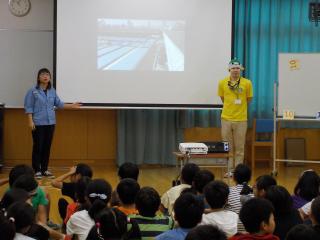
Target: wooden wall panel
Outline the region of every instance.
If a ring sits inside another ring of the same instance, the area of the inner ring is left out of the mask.
[[[95,110],[82,109],[78,110],[61,110],[57,111],[57,123],[51,151],[51,157],[50,166],[69,166],[75,163],[80,162],[110,164],[115,164],[116,154],[116,110]],[[23,109],[6,109],[4,119],[4,160],[6,165],[14,165],[9,163],[29,162],[31,158],[32,142],[32,138],[31,133],[27,125],[27,119]]]
[[[97,110],[88,112],[87,120],[88,118],[88,159],[115,159],[116,157],[117,132],[116,131],[116,111],[112,110]]]

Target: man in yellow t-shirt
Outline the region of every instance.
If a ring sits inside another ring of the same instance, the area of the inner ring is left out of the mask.
[[[230,76],[220,80],[218,88],[218,93],[223,103],[223,107],[221,117],[221,132],[223,141],[228,141],[230,153],[229,162],[229,169],[233,169],[238,163],[243,163],[244,153],[244,149],[247,127],[247,114],[248,104],[251,100],[253,96],[252,84],[251,81],[245,78],[241,77],[241,70],[244,70],[241,64],[238,60],[234,59],[229,62],[229,68]],[[225,176],[232,176],[232,171],[231,171]]]

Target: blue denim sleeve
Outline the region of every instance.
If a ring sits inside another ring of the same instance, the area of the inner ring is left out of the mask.
[[[56,92],[55,93],[55,98],[54,105],[58,108],[63,108],[64,106],[64,102],[62,102]]]
[[[27,93],[25,97],[24,102],[25,113],[33,113],[34,111],[34,100],[33,89],[30,89]]]

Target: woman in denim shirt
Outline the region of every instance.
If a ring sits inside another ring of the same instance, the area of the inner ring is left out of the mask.
[[[35,172],[35,177],[40,180],[42,176],[53,177],[52,173],[48,171],[48,166],[51,146],[56,122],[55,115],[55,108],[79,108],[81,104],[79,103],[66,104],[61,101],[56,93],[55,89],[51,85],[51,75],[49,69],[43,68],[38,71],[37,80],[37,84],[28,91],[25,97],[24,104],[25,111],[28,117],[28,124],[32,131],[33,142],[32,159],[32,166]]]

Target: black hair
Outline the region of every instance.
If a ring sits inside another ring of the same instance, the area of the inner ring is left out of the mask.
[[[14,182],[12,187],[14,188],[18,188],[23,189],[28,192],[30,192],[36,190],[38,186],[38,182],[35,180],[34,176],[30,175],[21,175],[21,176],[17,178],[15,182]]]
[[[320,179],[318,175],[315,171],[311,170],[307,171],[305,171],[299,179],[294,189],[294,194],[301,197],[307,201],[311,201],[311,200],[319,195]]]
[[[80,177],[87,177],[92,178],[93,174],[93,172],[90,166],[86,164],[82,163],[80,163],[76,165],[76,169],[75,174],[78,174],[82,176]]]
[[[21,233],[20,232],[25,228],[32,225],[35,221],[35,212],[32,206],[28,203],[19,201],[19,202],[14,203],[8,208],[7,213],[7,217],[10,221],[11,218],[14,222],[15,227],[17,232]]]
[[[138,179],[139,173],[139,169],[137,165],[133,163],[129,162],[125,162],[119,167],[118,171],[118,175],[120,178],[121,179],[127,178],[131,178],[137,181]]]
[[[311,213],[313,217],[317,224],[318,226],[320,223],[320,196],[316,197],[312,202],[311,207]]]
[[[238,164],[235,169],[233,174],[233,178],[237,184],[241,184],[248,183],[250,181],[251,177],[251,170],[247,165],[243,164]]]
[[[126,178],[121,180],[117,187],[117,191],[120,201],[124,204],[134,204],[136,195],[140,189],[140,185],[138,184],[136,180],[130,178]]]
[[[276,186],[270,186],[267,191],[265,197],[267,199],[273,204],[275,217],[276,216],[283,216],[290,213],[292,211],[293,207],[293,201],[289,192],[284,187],[275,185]]]
[[[185,188],[181,191],[180,195],[187,193],[188,193],[192,194],[197,195],[197,190],[195,188],[191,187],[187,187]]]
[[[156,213],[159,208],[161,202],[159,194],[154,188],[150,187],[144,187],[140,189],[140,190],[137,194],[135,200],[136,209],[138,210],[140,215],[147,217],[154,217]]]
[[[200,225],[191,230],[190,230],[185,239],[186,240],[227,240],[227,237],[225,233],[216,226],[212,225]]]
[[[4,213],[0,213],[0,235],[2,240],[14,240],[15,234],[15,228],[14,224],[12,220],[8,220],[3,214]]]
[[[192,163],[186,163],[182,169],[181,173],[181,177],[184,183],[191,185],[192,185],[192,182],[195,175],[200,169],[196,164]]]
[[[219,180],[215,180],[217,181],[213,181],[208,184],[207,185],[204,190],[204,194],[207,202],[213,210],[214,209],[223,208],[227,202],[229,194],[229,188],[227,184]]]
[[[263,176],[259,176],[256,180],[256,186],[258,191],[262,190],[267,191],[267,190],[270,186],[277,185],[277,181],[272,176],[268,175],[261,175]]]
[[[9,208],[9,206],[18,201],[26,202],[30,197],[28,192],[23,189],[15,188],[7,191],[2,198],[0,204],[1,209],[5,210]]]
[[[86,200],[86,190],[88,186],[91,181],[91,178],[87,176],[83,176],[85,177],[81,177],[75,184],[75,198],[79,204],[85,204]]]
[[[11,188],[13,184],[18,177],[25,174],[29,174],[33,176],[34,176],[34,170],[29,166],[25,164],[19,164],[12,168],[9,174],[9,185]]]
[[[174,208],[175,218],[179,224],[180,228],[192,228],[196,226],[199,222],[201,222],[203,211],[204,213],[204,204],[202,200],[196,196],[190,193],[187,193],[180,195],[177,199],[174,204]]]
[[[195,175],[193,179],[193,184],[192,184],[194,188],[195,188],[197,192],[202,194],[204,188],[207,184],[215,179],[215,177],[213,173],[207,170],[199,170]]]
[[[49,70],[46,68],[41,68],[38,72],[37,77],[37,81],[36,88],[39,89],[40,85],[40,75],[44,73],[48,73],[50,76],[51,79],[51,74]],[[47,89],[50,89],[51,87],[51,81],[49,81],[48,84]]]
[[[290,229],[286,236],[286,240],[302,240],[300,239],[307,240],[314,240],[319,238],[319,237],[317,233],[311,226],[304,224],[300,224],[295,226]]]
[[[99,212],[106,207],[111,198],[112,187],[111,186],[106,180],[102,179],[93,179],[88,185],[86,191],[86,197],[88,198],[90,206],[88,213],[91,218],[95,219],[97,213]]]
[[[270,201],[263,198],[253,198],[245,202],[240,211],[239,216],[247,232],[252,233],[250,234],[257,233],[260,231],[260,227],[262,222],[269,223],[269,220],[272,213],[273,215],[274,209]]]
[[[86,239],[89,240],[113,239],[120,239],[124,240],[131,239],[140,239],[141,237],[139,227],[136,221],[129,219],[129,222],[126,215],[119,210],[114,208],[105,209],[99,213],[96,219],[96,224],[90,231]],[[128,231],[128,222],[133,226]]]

